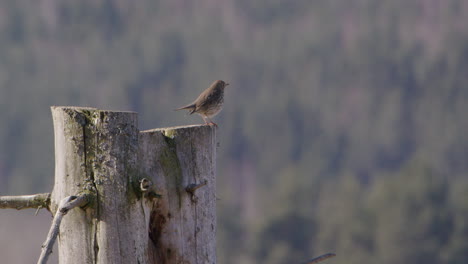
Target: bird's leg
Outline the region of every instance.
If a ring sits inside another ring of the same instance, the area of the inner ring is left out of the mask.
[[[215,126],[217,129],[218,125],[217,124],[213,122],[210,118],[207,119],[210,121],[209,125],[211,125],[211,124]]]
[[[214,125],[216,127],[218,127],[218,125],[211,120],[208,116],[201,115],[201,116],[205,122],[206,125],[211,125],[209,126]],[[207,121],[208,119],[209,121],[209,122]]]
[[[203,118],[203,119],[205,123],[205,125],[209,125],[209,123],[206,118],[208,118],[203,115],[200,116]]]

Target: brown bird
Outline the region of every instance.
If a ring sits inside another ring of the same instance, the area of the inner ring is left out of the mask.
[[[197,99],[192,103],[183,107],[178,108],[174,110],[181,110],[185,109],[190,110],[189,114],[197,113],[202,117],[205,122],[205,124],[217,126],[217,124],[212,121],[211,118],[218,114],[222,110],[224,99],[224,88],[230,84],[220,80],[212,82],[211,86],[201,93]]]

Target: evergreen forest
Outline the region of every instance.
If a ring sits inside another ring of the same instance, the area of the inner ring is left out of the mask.
[[[2,0],[0,6],[0,196],[52,191],[54,164],[53,126],[49,107],[53,105],[87,106],[106,109],[138,111],[140,129],[203,123],[203,119],[172,110],[192,101],[216,79],[231,83],[226,89],[224,109],[214,120],[218,125],[217,174],[218,264],[295,264],[328,252],[335,252],[338,256],[322,263],[345,264],[375,263],[384,264],[468,264],[468,0],[273,0],[201,1],[121,0]],[[0,247],[0,255],[29,249],[35,261],[40,251],[40,244],[29,245],[26,240],[21,247]],[[0,215],[0,234],[24,228],[14,222],[6,222],[3,211]],[[21,213],[20,218],[33,217],[33,213]],[[0,237],[0,246],[9,242]]]

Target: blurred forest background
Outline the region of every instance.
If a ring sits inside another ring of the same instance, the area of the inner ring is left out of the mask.
[[[296,263],[326,252],[336,252],[337,256],[326,263],[346,264],[363,263],[468,264],[468,0],[315,0],[162,1],[88,0],[2,0],[0,6],[0,195],[26,194],[51,191],[54,175],[53,131],[49,105],[89,106],[115,110],[139,111],[140,129],[200,123],[202,118],[187,116],[172,109],[190,102],[215,79],[231,82],[226,91],[225,109],[215,120],[219,124],[218,175],[218,262],[222,264]],[[45,212],[34,218],[34,211],[0,210],[0,254],[4,263],[31,263],[37,259],[51,219]]]

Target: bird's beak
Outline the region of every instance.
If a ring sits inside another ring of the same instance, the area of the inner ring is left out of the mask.
[[[230,84],[226,82],[225,85],[226,86],[228,86]]]

